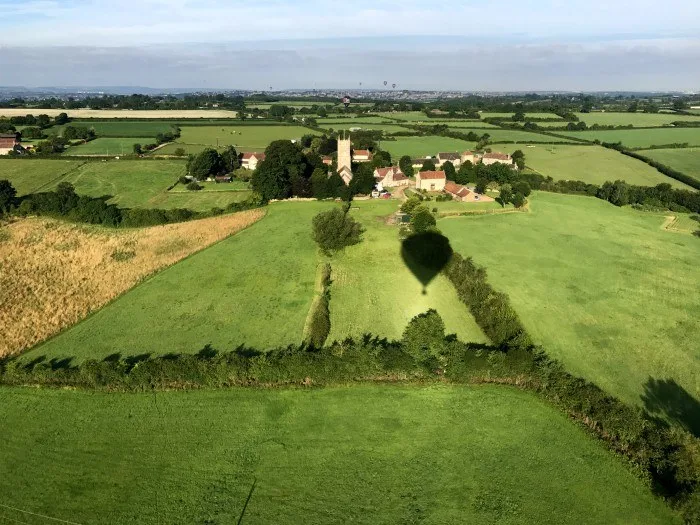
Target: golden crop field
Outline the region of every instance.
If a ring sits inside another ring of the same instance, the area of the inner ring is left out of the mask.
[[[264,210],[252,210],[234,214],[182,223],[130,230],[110,230],[105,228],[71,224],[51,219],[37,218],[23,219],[0,227],[0,324],[3,328],[3,336],[0,340],[0,357],[18,353],[42,341],[84,318],[153,273],[251,225],[264,215]]]
[[[29,108],[0,108],[0,117],[24,116],[28,114],[36,115],[45,114],[53,118],[61,113],[65,113],[72,118],[103,118],[156,119],[194,119],[201,118],[206,119],[237,118],[237,111],[212,109],[214,110],[95,110],[86,108],[74,109],[51,109]]]

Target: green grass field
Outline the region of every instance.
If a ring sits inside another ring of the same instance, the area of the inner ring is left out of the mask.
[[[413,157],[420,157],[436,155],[440,152],[460,152],[473,149],[475,147],[475,143],[453,138],[437,136],[422,136],[420,137],[400,137],[393,141],[386,140],[381,142],[381,149],[389,152],[394,159],[398,159],[402,156],[407,155]]]
[[[58,181],[66,174],[82,165],[84,161],[49,159],[0,159],[0,180],[6,179],[10,181],[17,191],[18,196],[24,195],[38,191],[51,189],[54,182]]]
[[[590,113],[576,113],[580,121],[583,121],[590,126],[594,124],[605,125],[632,125],[636,127],[647,127],[662,126],[670,124],[675,121],[687,121],[700,120],[691,116],[683,115],[672,113],[665,114],[661,113],[655,114],[651,113],[647,114],[643,113],[630,113],[620,112],[616,113],[604,112],[594,112]]]
[[[545,145],[524,148],[526,165],[530,168],[546,176],[550,176],[556,180],[580,180],[588,183],[600,185],[606,181],[623,180],[630,184],[650,186],[654,186],[660,183],[668,183],[677,188],[692,189],[688,186],[664,175],[654,168],[645,163],[612,150],[597,146]]]
[[[700,180],[700,148],[674,148],[672,149],[657,149],[640,151],[639,153],[686,174]]]
[[[234,192],[250,190],[250,184],[240,180],[234,180],[227,183],[219,183],[202,181],[198,183],[203,188],[195,193],[201,194],[211,192]],[[192,191],[187,189],[185,185],[178,183],[169,191],[175,193],[189,193]]]
[[[415,133],[415,131],[399,125],[395,123],[370,124],[350,122],[351,123],[338,123],[320,124],[324,129],[343,130],[343,129],[347,130],[358,127],[364,130],[379,131],[383,131],[387,134],[398,133]]]
[[[155,156],[160,155],[175,155],[177,150],[180,149],[184,150],[185,154],[186,155],[199,153],[205,149],[213,146],[194,144],[185,144],[177,142],[167,144],[149,153],[149,155]],[[221,145],[218,149],[221,150],[225,148]]]
[[[131,137],[129,138],[120,137],[116,138],[98,138],[83,144],[67,147],[63,155],[90,155],[121,156],[133,154],[133,145],[136,143],[144,144],[148,142],[138,137]]]
[[[313,135],[318,133],[302,126],[282,126],[278,125],[262,126],[240,125],[242,126],[181,126],[181,137],[176,141],[179,143],[212,146],[210,147],[233,145],[240,151],[262,151],[273,141],[298,139],[307,134]]]
[[[502,142],[508,142],[515,141],[523,143],[530,142],[566,142],[567,139],[536,133],[518,130],[493,128],[489,129],[481,129],[477,128],[471,129],[459,127],[450,130],[455,132],[466,133],[473,132],[480,136],[486,133],[490,135],[490,141],[495,143]]]
[[[213,523],[308,523],[464,523],[562,525],[597,525],[603,523],[680,525],[681,520],[616,458],[559,412],[527,393],[496,385],[479,387],[362,385],[347,387],[301,390],[246,389],[126,394],[8,388],[0,389],[4,425],[0,425],[0,469],[1,517],[11,523],[49,523],[26,512],[78,523],[102,524]]]
[[[515,113],[493,112],[486,112],[480,111],[481,119],[490,118],[511,118]],[[539,118],[556,119],[564,120],[559,116],[554,113],[548,113],[526,112],[526,120],[529,118]]]
[[[167,160],[163,161],[135,160],[112,160],[107,162],[88,162],[81,166],[62,178],[59,182],[69,182],[73,184],[77,193],[98,197],[106,195],[112,195],[110,202],[115,203],[122,207],[159,207],[154,205],[155,200],[158,195],[166,192],[167,188],[174,184],[185,172],[185,162]]]
[[[132,290],[82,322],[27,354],[74,356],[78,359],[101,357],[117,352],[127,355],[146,353],[195,353],[208,343],[220,350],[231,350],[243,344],[261,349],[301,342],[304,324],[313,298],[316,266],[318,261],[316,246],[311,237],[311,219],[318,212],[329,207],[329,203],[290,203],[274,204],[267,208],[267,216],[249,228],[165,270]],[[235,195],[242,192],[211,192],[208,196]],[[178,194],[186,198],[200,199],[200,195]]]
[[[331,124],[347,124],[348,127],[360,126],[364,124],[374,124],[391,123],[392,121],[386,118],[377,116],[362,117],[335,118],[331,117],[317,119],[318,124],[323,127],[327,127]]]
[[[692,233],[696,231],[700,230],[700,221],[690,217],[698,217],[697,215],[691,214],[685,214],[681,213],[679,214],[675,214],[675,219],[668,229],[682,232],[687,233]]]
[[[651,378],[662,379],[671,378],[700,400],[700,323],[700,297],[694,284],[700,282],[700,242],[690,235],[662,230],[663,215],[618,208],[597,198],[541,193],[532,196],[531,213],[524,213],[441,219],[437,225],[450,239],[455,250],[487,267],[490,281],[496,288],[507,292],[526,327],[549,355],[562,360],[572,373],[585,377],[628,402],[639,403],[644,384]]]
[[[148,207],[166,209],[185,208],[197,211],[208,211],[214,208],[226,208],[227,205],[234,202],[240,202],[245,200],[253,193],[250,191],[172,191],[162,192],[149,200]]]
[[[423,286],[402,261],[398,226],[385,225],[382,219],[398,210],[398,201],[357,201],[353,204],[352,215],[366,227],[363,242],[331,258],[332,276],[330,309],[331,315],[331,340],[370,333],[391,339],[399,339],[404,329],[411,318],[432,308],[438,311],[443,318],[448,333],[456,333],[462,341],[487,342],[486,338],[467,309],[459,300],[454,289],[445,277],[439,275],[427,286],[426,295],[422,294]]]
[[[563,136],[575,137],[591,141],[597,139],[603,142],[622,142],[622,144],[630,148],[648,148],[655,145],[664,145],[678,143],[687,143],[691,146],[700,146],[700,127],[696,128],[660,128],[656,129],[624,130],[585,131],[577,132],[560,131],[556,133]]]
[[[141,137],[143,143],[148,143],[144,138],[150,138],[154,143],[156,134],[161,133],[173,132],[175,123],[154,120],[152,121],[99,121],[87,119],[89,120],[74,120],[67,126],[83,126],[94,129],[98,137]],[[61,134],[66,125],[54,126],[46,131],[52,134]]]

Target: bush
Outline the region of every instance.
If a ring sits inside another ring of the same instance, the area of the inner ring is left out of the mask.
[[[186,154],[184,148],[176,148],[174,152],[174,155],[180,157],[184,157]]]
[[[330,264],[326,263],[323,267],[321,277],[322,293],[316,300],[314,304],[309,323],[307,337],[306,339],[308,343],[317,348],[321,348],[324,344],[330,332],[331,327],[329,306],[330,298],[331,268]]]
[[[192,181],[187,184],[186,188],[191,191],[198,191],[202,189],[203,187],[195,181]]]
[[[422,205],[421,205],[413,209],[411,220],[411,225],[414,233],[422,233],[428,231],[436,226],[436,220],[428,208]]]
[[[312,221],[313,235],[314,239],[325,254],[329,255],[344,248],[361,242],[361,238],[364,228],[348,214],[349,207],[346,205],[343,209],[337,208],[317,214]]]
[[[409,322],[404,331],[401,342],[406,352],[410,355],[417,361],[422,363],[429,362],[431,358],[435,358],[443,353],[445,346],[445,326],[443,321],[439,314],[433,308],[426,312],[415,317]]]

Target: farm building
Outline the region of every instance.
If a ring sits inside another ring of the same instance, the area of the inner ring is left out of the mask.
[[[392,167],[380,168],[375,168],[374,175],[378,185],[381,184],[382,187],[389,187],[404,186],[409,184],[409,180],[401,170],[399,167],[391,166]]]
[[[461,157],[459,153],[446,153],[440,152],[442,153],[438,153],[436,166],[440,167],[446,162],[450,162],[457,168],[461,165]]]
[[[412,167],[415,169],[421,169],[425,162],[430,160],[431,161],[435,162],[435,159],[431,157],[427,157],[423,158],[418,158],[412,159]]]
[[[353,150],[352,161],[355,162],[367,162],[372,161],[373,157],[372,153],[368,150]]]
[[[323,156],[322,159],[323,164],[329,166],[331,165],[333,161],[333,157],[331,156]]]
[[[451,195],[454,200],[465,202],[490,202],[494,200],[490,197],[481,195],[464,186],[455,183],[449,180],[445,185],[444,191]]]
[[[513,165],[512,157],[507,154],[499,152],[494,152],[490,153],[486,153],[483,155],[482,162],[485,165],[490,165],[500,163],[509,165]]]
[[[18,134],[0,134],[0,155],[4,155],[14,150],[16,146],[20,144]]]
[[[265,160],[265,153],[246,152],[241,155],[241,166],[246,169],[253,170],[257,167],[258,163]]]
[[[416,176],[416,188],[420,190],[433,191],[443,191],[446,183],[446,176],[444,171],[421,171]]]
[[[478,154],[473,153],[475,152],[469,151],[464,151],[461,155],[461,156],[460,160],[462,164],[468,161],[472,163],[473,164],[477,164],[480,160],[482,155]]]

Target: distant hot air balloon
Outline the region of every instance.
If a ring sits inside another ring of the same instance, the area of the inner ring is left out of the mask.
[[[349,105],[351,100],[349,96],[345,96],[342,100],[343,105],[344,103],[345,108],[348,108]]]
[[[384,81],[384,85],[386,86],[388,82],[386,81]]]
[[[393,85],[392,83],[392,88],[395,88],[396,86],[395,82]]]

